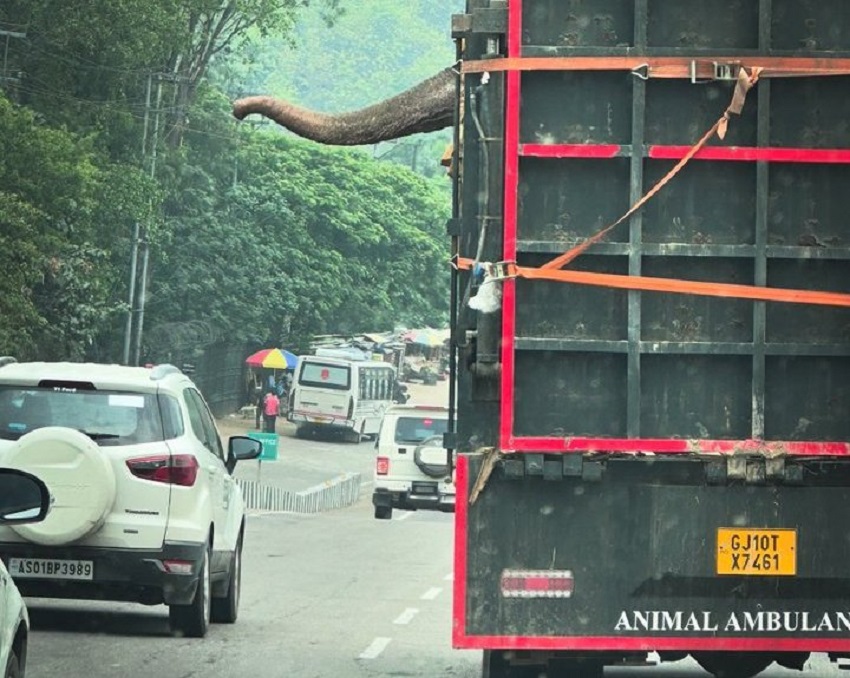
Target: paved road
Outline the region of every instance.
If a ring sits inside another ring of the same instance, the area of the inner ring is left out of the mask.
[[[29,601],[34,628],[29,678],[98,678],[107,676],[188,678],[196,676],[257,676],[272,677],[443,676],[471,678],[477,674],[478,654],[450,649],[451,516],[439,514],[410,514],[409,520],[373,521],[367,501],[346,510],[313,516],[272,515],[252,516],[248,527],[244,568],[244,595],[240,618],[235,626],[215,626],[207,638],[200,641],[170,637],[165,607],[147,608],[128,605],[50,601]]]

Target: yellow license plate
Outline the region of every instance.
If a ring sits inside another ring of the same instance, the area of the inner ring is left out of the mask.
[[[796,576],[797,566],[797,531],[793,529],[757,529],[717,528],[717,575]]]

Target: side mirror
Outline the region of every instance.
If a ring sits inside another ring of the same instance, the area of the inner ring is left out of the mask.
[[[246,436],[231,436],[228,442],[228,458],[227,467],[229,472],[232,472],[238,461],[244,461],[258,458],[262,452],[262,442]]]
[[[380,440],[379,436],[376,436],[375,439],[375,443],[374,448],[377,449],[379,448],[379,444]]]
[[[44,482],[31,474],[15,469],[5,469],[0,469],[0,525],[16,525],[41,522],[45,519],[51,507],[52,498],[48,489]]]

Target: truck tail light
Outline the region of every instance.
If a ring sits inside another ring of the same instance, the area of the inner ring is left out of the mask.
[[[377,457],[376,464],[376,473],[383,476],[388,475],[390,463],[389,458],[385,457]]]
[[[199,467],[197,459],[190,454],[169,455],[165,454],[131,459],[126,461],[127,467],[134,476],[145,480],[188,487],[193,486],[196,481]]]
[[[574,581],[572,572],[568,570],[503,570],[501,577],[501,588],[502,596],[506,598],[568,598],[572,596]]]

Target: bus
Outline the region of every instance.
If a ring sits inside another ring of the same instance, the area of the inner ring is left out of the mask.
[[[392,405],[397,376],[394,368],[388,363],[373,361],[360,361],[312,355],[299,357],[289,397],[288,420],[296,425],[296,434],[300,437],[317,430],[341,431],[350,442],[359,442],[365,437],[374,438],[378,433],[385,410]]]

